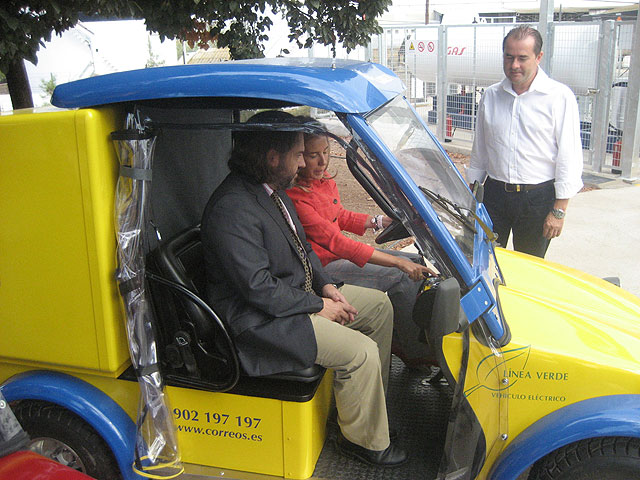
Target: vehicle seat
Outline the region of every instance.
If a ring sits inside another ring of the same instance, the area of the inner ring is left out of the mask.
[[[215,390],[224,391],[234,387],[241,373],[235,347],[224,322],[207,304],[202,298],[206,283],[205,267],[199,226],[194,226],[163,242],[149,254],[147,277],[150,281],[156,316],[159,322],[165,359],[173,368],[195,381],[202,381],[213,384]],[[306,369],[266,376],[262,378],[303,382],[315,382],[324,375],[325,368],[315,365]]]

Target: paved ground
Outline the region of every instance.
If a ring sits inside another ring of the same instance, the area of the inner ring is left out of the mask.
[[[621,279],[621,287],[640,297],[640,185],[630,185],[618,180],[600,189],[581,193],[570,201],[564,228],[561,236],[551,242],[546,259],[569,266],[600,277],[617,276]]]

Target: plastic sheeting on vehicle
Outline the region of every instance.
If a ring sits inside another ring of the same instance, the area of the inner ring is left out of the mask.
[[[118,180],[115,205],[119,264],[117,278],[126,313],[126,325],[130,354],[140,388],[133,470],[138,474],[151,478],[169,479],[180,475],[183,471],[176,438],[175,428],[159,367],[157,344],[153,329],[153,313],[145,286],[144,229],[148,210],[152,163],[156,137],[152,132],[141,128],[131,114],[127,120],[127,129],[111,133],[120,163],[120,176]]]
[[[4,456],[26,447],[29,439],[27,435],[22,428],[0,390],[0,457]]]

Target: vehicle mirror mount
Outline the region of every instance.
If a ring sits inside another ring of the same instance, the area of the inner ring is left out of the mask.
[[[396,240],[399,240],[410,237],[411,235],[400,221],[394,219],[392,223],[384,229],[381,233],[376,236],[375,240],[376,244],[381,244]]]
[[[413,320],[426,335],[430,339],[446,336],[456,331],[461,331],[468,323],[460,305],[460,287],[456,278],[452,277],[438,282],[434,282],[430,287],[423,290],[418,297],[415,304],[413,314]]]
[[[451,277],[440,282],[434,300],[432,315],[432,320],[428,326],[428,338],[443,337],[459,330],[461,322],[462,309],[460,303],[460,286],[456,278]]]

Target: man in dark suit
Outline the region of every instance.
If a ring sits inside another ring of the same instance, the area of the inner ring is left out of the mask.
[[[371,464],[389,466],[403,464],[407,457],[406,452],[390,442],[385,396],[389,370],[393,311],[388,298],[380,291],[347,285],[337,289],[308,243],[292,203],[284,191],[291,185],[298,169],[304,166],[304,145],[302,132],[257,130],[234,133],[234,147],[229,163],[231,173],[214,192],[204,212],[201,231],[206,263],[208,300],[227,322],[236,345],[241,366],[248,375],[258,376],[306,368],[315,363],[334,370],[334,389],[340,429],[338,445],[343,452]],[[295,123],[295,117],[279,111],[256,114],[249,123]]]

